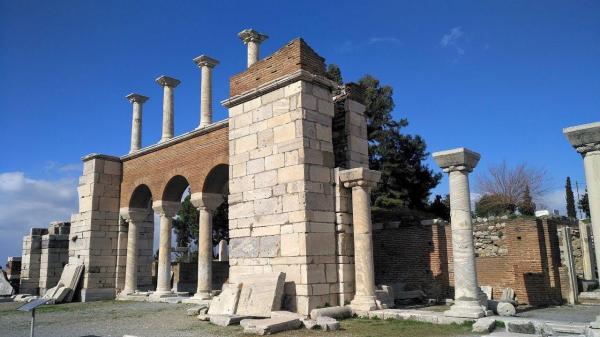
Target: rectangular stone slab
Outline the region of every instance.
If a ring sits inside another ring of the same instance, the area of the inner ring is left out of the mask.
[[[263,274],[244,275],[242,287],[236,313],[238,315],[243,315],[259,317],[270,317],[272,311],[276,311],[281,309],[283,294],[285,277],[285,273],[267,273]]]
[[[237,306],[240,293],[241,284],[224,284],[221,294],[214,298],[211,302],[208,312],[209,315],[233,315],[236,311]]]
[[[252,319],[241,321],[244,328],[244,333],[248,334],[267,335],[272,334],[283,331],[299,329],[302,323],[298,318],[286,317],[275,317],[277,318],[257,319]]]
[[[211,323],[216,325],[223,326],[235,325],[239,324],[242,320],[250,318],[252,318],[248,316],[232,315],[210,315],[210,321]]]

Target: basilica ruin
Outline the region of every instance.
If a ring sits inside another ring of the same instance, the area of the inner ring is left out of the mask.
[[[369,169],[367,126],[363,94],[358,86],[350,83],[341,87],[325,77],[325,61],[301,37],[291,41],[271,55],[260,59],[259,48],[268,37],[249,28],[238,35],[247,47],[247,69],[229,78],[229,97],[220,103],[229,110],[227,120],[213,121],[212,71],[220,62],[204,54],[192,59],[200,71],[201,85],[198,125],[182,135],[174,135],[176,89],[181,81],[163,74],[155,80],[163,91],[162,132],[157,143],[142,145],[143,107],[148,97],[136,92],[126,96],[132,108],[131,144],[129,153],[119,156],[94,153],[83,157],[83,173],[78,182],[79,210],[68,222],[54,223],[48,228],[35,228],[24,238],[19,292],[40,295],[58,284],[63,265],[83,265],[80,283],[71,290],[76,299],[87,301],[118,298],[163,301],[174,298],[193,303],[206,303],[219,293],[237,293],[241,304],[245,283],[263,278],[282,283],[271,310],[285,310],[308,316],[314,308],[348,306],[357,314],[393,308],[394,297],[391,284],[402,283],[395,295],[410,293],[437,300],[454,299],[446,317],[476,319],[490,314],[486,302],[502,297],[504,288],[511,288],[522,302],[540,306],[577,300],[580,280],[597,282],[595,262],[600,259],[600,240],[593,241],[592,233],[600,233],[600,123],[565,129],[570,142],[584,157],[592,217],[591,225],[549,217],[523,220],[472,219],[469,174],[475,170],[481,155],[464,147],[432,154],[436,164],[450,176],[451,223],[436,220],[372,223],[369,191],[379,182],[380,173]],[[172,268],[172,225],[188,188],[192,204],[199,210],[199,231],[195,291],[189,294],[173,287],[173,273],[178,276],[184,267]],[[212,215],[225,201],[228,206],[228,263],[214,275]],[[573,261],[572,234],[577,234],[580,267]],[[160,226],[159,247],[153,247],[154,226]],[[599,293],[588,291],[588,301],[600,303]],[[159,252],[155,276],[152,270],[155,250]],[[247,306],[257,300],[248,293]]]

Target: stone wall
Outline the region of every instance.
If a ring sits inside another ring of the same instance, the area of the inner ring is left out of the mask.
[[[22,254],[20,288],[20,293],[35,295],[39,295],[40,266],[41,262],[42,236],[48,233],[47,228],[32,228],[29,235],[25,236],[23,239]]]
[[[68,263],[69,255],[68,251],[69,245],[69,239],[70,223],[66,222],[54,222],[49,227],[48,234],[42,236],[40,266],[40,274],[39,289],[40,295],[44,295],[47,289],[56,286],[61,276],[64,266]]]
[[[560,271],[561,266],[557,227],[563,220],[550,218],[542,219],[516,218],[518,219],[501,219],[477,223],[478,228],[474,233],[475,241],[484,244],[479,248],[482,254],[476,258],[479,285],[492,286],[494,298],[499,298],[503,289],[508,287],[513,288],[520,302],[536,306],[562,303]],[[442,222],[432,225],[409,225],[375,226],[379,229],[374,234],[374,245],[376,280],[378,284],[388,284],[396,282],[406,282],[408,290],[421,289],[434,298],[448,298],[453,296],[452,252],[450,227]],[[475,232],[483,230],[485,225],[489,234]],[[491,239],[492,233],[500,239]]]
[[[197,290],[198,264],[197,262],[179,262],[175,263],[172,263],[173,279],[173,291],[181,291],[193,293]],[[223,284],[227,282],[229,275],[229,266],[228,261],[212,261],[212,289],[217,290],[221,290]]]
[[[21,266],[22,259],[19,255],[19,257],[8,257],[6,265],[6,269],[7,277],[12,286],[15,291],[15,293],[19,293],[20,282]]]

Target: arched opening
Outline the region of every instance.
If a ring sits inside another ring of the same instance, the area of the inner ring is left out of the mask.
[[[164,201],[173,201],[177,202],[181,201],[184,194],[189,185],[188,181],[184,176],[178,175],[170,179],[166,185],[163,192],[162,199]]]
[[[137,258],[136,289],[138,290],[145,291],[154,289],[155,285],[152,269],[152,263],[154,259],[152,247],[153,247],[154,231],[154,212],[152,208],[153,196],[149,187],[145,184],[141,184],[134,189],[129,201],[129,210],[145,210],[146,216],[142,218],[136,219],[136,226],[137,242],[136,246],[137,250],[136,254]],[[129,228],[127,235],[127,240],[131,240],[130,233],[132,228]]]
[[[147,185],[143,184],[136,187],[133,192],[129,202],[129,207],[132,208],[147,209],[151,209],[152,203],[152,195],[150,190]]]

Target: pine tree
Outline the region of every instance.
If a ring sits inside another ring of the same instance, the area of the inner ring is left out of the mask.
[[[449,221],[450,219],[450,204],[449,195],[447,194],[443,199],[441,195],[436,195],[434,200],[429,207],[429,212],[433,214],[442,219]]]
[[[177,245],[180,247],[189,247],[190,242],[197,242],[198,234],[198,225],[199,213],[195,206],[191,202],[189,194],[184,200],[178,213],[177,214],[177,218],[173,220],[173,227],[175,232]]]
[[[575,205],[575,201],[574,196],[572,189],[570,177],[567,177],[566,180],[565,190],[566,200],[566,204],[567,216],[571,218],[576,218],[577,216]]]
[[[584,212],[587,218],[590,218],[591,216],[589,204],[588,191],[587,193],[587,189],[584,195],[583,193],[583,195],[579,201],[578,205],[580,210]]]
[[[379,80],[370,75],[365,75],[357,82],[365,94],[365,99],[369,148],[369,163],[371,169],[381,171],[382,175],[380,183],[372,192],[373,203],[376,208],[392,209],[399,207],[406,207],[414,209],[425,210],[429,209],[429,202],[430,190],[436,186],[441,179],[441,174],[433,172],[424,162],[428,155],[425,141],[418,135],[407,135],[401,133],[401,129],[409,124],[406,119],[395,120],[392,115],[395,105],[392,97],[393,91],[390,86],[381,86]],[[327,77],[339,84],[343,83],[340,68],[332,64],[327,67]]]
[[[536,206],[533,202],[530,192],[529,186],[527,185],[526,185],[522,200],[518,207],[519,212],[523,215],[530,216],[534,216],[535,214]]]

